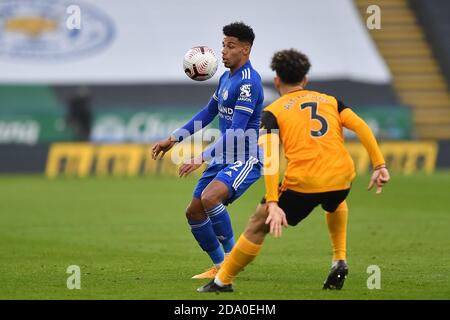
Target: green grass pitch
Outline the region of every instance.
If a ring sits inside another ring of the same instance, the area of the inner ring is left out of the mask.
[[[184,211],[196,182],[195,178],[180,179],[173,177],[58,179],[51,181],[39,176],[0,176],[0,299],[349,299],[450,299],[450,172],[438,172],[433,175],[395,176],[381,195],[367,192],[368,175],[356,179],[349,197],[348,258],[350,272],[342,291],[323,291],[321,287],[330,267],[331,249],[323,212],[317,209],[298,226],[286,229],[281,239],[267,238],[261,254],[235,281],[235,292],[230,294],[210,295],[197,293],[195,289],[206,282],[189,278],[210,266],[209,260],[194,240],[186,223]],[[229,208],[237,238],[262,195],[263,185],[261,180]],[[69,290],[66,286],[67,275],[66,270],[69,265],[78,265],[81,269],[81,290]],[[381,270],[381,289],[369,290],[366,286],[368,265],[378,265]]]

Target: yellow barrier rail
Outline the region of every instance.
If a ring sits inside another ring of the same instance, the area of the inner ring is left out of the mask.
[[[178,166],[171,161],[171,152],[180,152],[180,148],[173,150],[165,155],[164,159],[155,161],[151,159],[150,152],[151,145],[135,144],[122,144],[100,145],[85,143],[56,143],[51,146],[46,166],[46,177],[53,178],[60,176],[72,176],[76,177],[97,176],[132,176],[157,174],[176,175]],[[390,171],[407,175],[419,172],[432,173],[435,169],[438,150],[438,143],[431,141],[425,142],[384,142],[379,145],[385,157]],[[370,170],[371,164],[367,152],[361,144],[354,142],[350,142],[345,144],[353,159],[358,173],[365,173]],[[285,161],[281,161],[281,171],[285,166]],[[202,170],[198,170],[194,173],[199,175]],[[195,149],[196,153],[200,151]]]

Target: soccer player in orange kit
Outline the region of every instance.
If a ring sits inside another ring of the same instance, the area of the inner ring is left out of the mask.
[[[352,181],[356,174],[352,159],[344,145],[343,127],[347,128],[357,133],[358,137],[370,155],[374,171],[369,184],[369,190],[376,184],[378,194],[390,178],[385,162],[372,131],[364,121],[359,117],[344,103],[332,96],[313,91],[305,90],[310,63],[307,56],[293,49],[276,52],[272,58],[271,67],[276,73],[275,85],[281,97],[264,109],[262,117],[262,127],[267,130],[264,143],[266,158],[264,167],[266,192],[265,196],[248,223],[244,232],[214,279],[203,287],[198,288],[198,292],[233,292],[232,282],[239,272],[258,255],[266,235],[270,232],[276,237],[282,237],[282,226],[294,226],[309,215],[319,204],[326,212],[326,219],[333,248],[332,266],[329,274],[323,285],[323,289],[341,289],[348,274],[348,267],[346,261],[346,243],[348,208],[345,200],[350,190]],[[268,167],[278,161],[278,152],[268,153],[279,140],[283,144],[288,165],[281,184],[279,187],[279,171],[269,172]]]

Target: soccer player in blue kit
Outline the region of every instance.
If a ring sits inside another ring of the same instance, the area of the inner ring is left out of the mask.
[[[198,157],[182,165],[179,170],[179,176],[185,176],[200,167],[203,162],[209,162],[208,166],[201,176],[194,191],[192,199],[186,210],[186,216],[193,235],[201,247],[210,257],[214,266],[206,271],[191,278],[198,279],[210,279],[214,278],[226,255],[230,253],[234,245],[234,237],[230,218],[225,206],[237,199],[260,177],[262,165],[260,160],[257,142],[259,132],[263,102],[263,89],[260,75],[254,70],[250,62],[249,57],[255,36],[252,28],[241,22],[235,22],[223,27],[224,34],[222,55],[224,66],[229,69],[220,78],[218,87],[206,106],[182,127],[174,131],[170,137],[155,144],[152,149],[152,158],[157,159],[159,154],[162,156],[178,142],[206,126],[218,115],[219,119],[219,125],[222,135]],[[202,126],[193,124],[200,121]],[[242,148],[237,148],[241,144]]]

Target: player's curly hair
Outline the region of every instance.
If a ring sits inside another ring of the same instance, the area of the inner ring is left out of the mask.
[[[302,81],[305,76],[308,72],[311,66],[308,57],[304,54],[294,49],[289,49],[276,52],[272,57],[272,61],[270,66],[272,70],[276,72],[277,76],[286,84],[296,84]]]
[[[223,34],[226,36],[235,37],[239,39],[239,41],[246,42],[250,43],[252,46],[255,38],[255,35],[252,28],[242,22],[233,22],[223,27]]]

